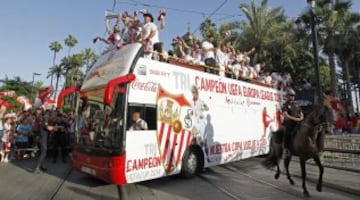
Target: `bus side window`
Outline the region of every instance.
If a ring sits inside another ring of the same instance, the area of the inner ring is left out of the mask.
[[[137,106],[130,106],[128,111],[127,126],[127,130],[129,130],[133,123],[132,116],[133,113],[135,112],[139,112],[140,114],[140,118],[146,121],[148,126],[148,130],[156,130],[156,107]]]
[[[145,107],[145,109],[144,118],[148,125],[149,130],[156,130],[157,126],[156,119],[156,107]]]

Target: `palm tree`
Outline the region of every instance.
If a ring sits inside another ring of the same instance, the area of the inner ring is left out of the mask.
[[[82,78],[78,78],[81,77],[82,73],[80,69],[80,67],[84,65],[83,59],[83,55],[81,53],[77,54],[74,54],[70,56],[66,57],[63,58],[60,65],[65,72],[65,88],[72,86],[77,85],[81,79]],[[69,98],[65,98],[65,103],[67,99],[69,100],[67,102],[71,105],[75,104],[74,103],[74,98]]]
[[[83,60],[83,56],[80,52],[79,54],[74,54],[70,56],[62,58],[60,66],[64,69],[66,78],[65,83],[65,87],[68,87],[73,85],[72,79],[73,81],[73,76],[78,73],[79,70],[80,72],[80,67],[83,66],[84,62]]]
[[[86,66],[85,74],[91,69],[91,65],[96,61],[98,57],[94,52],[92,49],[88,48],[87,48],[82,52],[84,63],[85,61],[85,68]]]
[[[352,5],[350,0],[344,1],[336,0],[334,6],[333,10],[329,13],[329,12],[323,9],[319,9],[318,12],[321,18],[325,19],[323,24],[322,22],[323,28],[321,25],[319,30],[325,34],[325,38],[323,42],[324,48],[324,53],[327,54],[330,71],[331,82],[330,87],[333,94],[336,95],[337,91],[336,90],[336,82],[337,84],[336,75],[336,67],[335,63],[336,63],[335,49],[337,45],[342,45],[337,41],[335,39],[335,35],[339,33],[340,29],[341,29],[344,18],[350,11]],[[319,8],[323,8],[324,2],[319,1]]]
[[[219,43],[220,36],[217,30],[215,23],[213,23],[210,19],[206,19],[200,24],[200,28],[201,32],[203,38],[206,38],[210,35],[214,37],[214,43],[217,44]]]
[[[59,79],[60,79],[62,75],[63,77],[65,74],[63,69],[60,65],[56,65],[52,67],[49,70],[47,78],[48,77],[52,76],[50,77],[56,76],[56,83],[54,95],[54,97],[55,99],[58,91],[58,87]]]
[[[73,48],[78,42],[76,38],[70,34],[68,36],[64,41],[65,45],[69,48],[68,51],[68,55],[69,57],[71,52],[71,48]]]
[[[52,42],[51,42],[49,46],[50,50],[54,52],[53,58],[53,62],[52,66],[54,67],[55,66],[56,54],[63,48],[61,44],[59,42],[55,41],[54,41]],[[51,76],[51,87],[53,84],[53,76]]]
[[[354,26],[360,23],[360,16],[356,14],[352,13],[348,13],[345,17],[340,30],[339,33],[334,36],[335,41],[339,44],[335,46],[335,52],[339,58],[339,63],[341,64],[343,72],[343,80],[345,81],[347,102],[352,110],[352,104],[351,85],[350,64],[351,60],[355,58],[355,54],[357,46],[355,44],[359,43],[358,35],[357,30]]]
[[[272,9],[267,5],[267,0],[262,0],[260,4],[261,5],[257,5],[255,0],[251,0],[250,5],[246,4],[241,4],[240,7],[241,10],[244,14],[247,20],[247,21],[236,22],[232,26],[236,29],[240,29],[243,31],[242,34],[247,41],[241,40],[241,44],[247,46],[253,45],[256,49],[254,57],[258,59],[263,59],[266,55],[265,48],[269,46],[273,41],[274,39],[279,37],[278,34],[285,30],[284,26],[288,26],[286,23],[286,18],[283,9],[280,7]]]
[[[239,49],[246,52],[255,46],[255,51],[253,55],[253,64],[262,60],[266,60],[266,71],[288,71],[293,73],[295,77],[301,79],[305,77],[298,76],[310,68],[311,64],[308,60],[310,60],[312,56],[308,47],[309,42],[308,38],[303,38],[304,34],[298,33],[293,31],[294,22],[287,19],[282,8],[280,7],[272,9],[268,5],[266,0],[262,0],[260,4],[257,4],[255,0],[252,0],[249,5],[247,4],[241,4],[240,8],[246,17],[246,20],[238,21],[222,25],[222,31],[231,30],[231,35],[229,39],[235,49]]]

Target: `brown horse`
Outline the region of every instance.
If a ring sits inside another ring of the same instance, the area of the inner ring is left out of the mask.
[[[320,193],[322,189],[322,180],[324,169],[320,160],[319,154],[323,149],[323,142],[324,131],[330,132],[330,124],[332,121],[332,112],[328,107],[321,105],[322,106],[316,105],[312,108],[312,111],[307,114],[303,121],[296,127],[292,135],[290,147],[291,154],[299,157],[300,161],[302,181],[303,192],[305,196],[309,197],[309,193],[306,187],[306,171],[305,164],[308,159],[313,159],[319,168],[319,176],[316,188]],[[270,152],[266,159],[262,163],[266,168],[278,167],[274,178],[278,179],[280,175],[279,163],[282,157],[283,149],[283,143],[284,129],[280,129],[273,133],[270,144]],[[289,171],[289,164],[291,160],[291,156],[285,158],[284,161],[287,177],[291,185],[295,185],[291,177]]]

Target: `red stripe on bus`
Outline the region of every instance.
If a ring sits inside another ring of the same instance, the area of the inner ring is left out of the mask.
[[[163,155],[162,160],[165,161],[167,154],[167,152],[169,144],[170,137],[172,128],[170,125],[168,128],[168,131],[165,144],[165,148],[163,152]]]
[[[191,135],[192,135],[190,131],[188,133],[187,144],[186,142],[186,147],[188,147],[191,139]]]
[[[161,122],[161,125],[159,139],[159,144],[161,144],[162,140],[163,133],[164,131],[165,123],[163,122]]]
[[[180,141],[180,145],[177,153],[177,158],[176,165],[179,163],[181,158],[180,158],[182,150],[183,142],[185,134],[185,130],[182,130]]]
[[[177,135],[179,134],[174,134],[172,146],[171,151],[170,158],[168,164],[167,173],[170,173],[171,167],[173,162],[174,152],[177,142]]]

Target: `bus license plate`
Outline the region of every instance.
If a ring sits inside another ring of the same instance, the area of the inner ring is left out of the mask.
[[[93,169],[91,169],[87,167],[82,166],[81,169],[81,171],[92,175],[96,175],[96,171]]]

